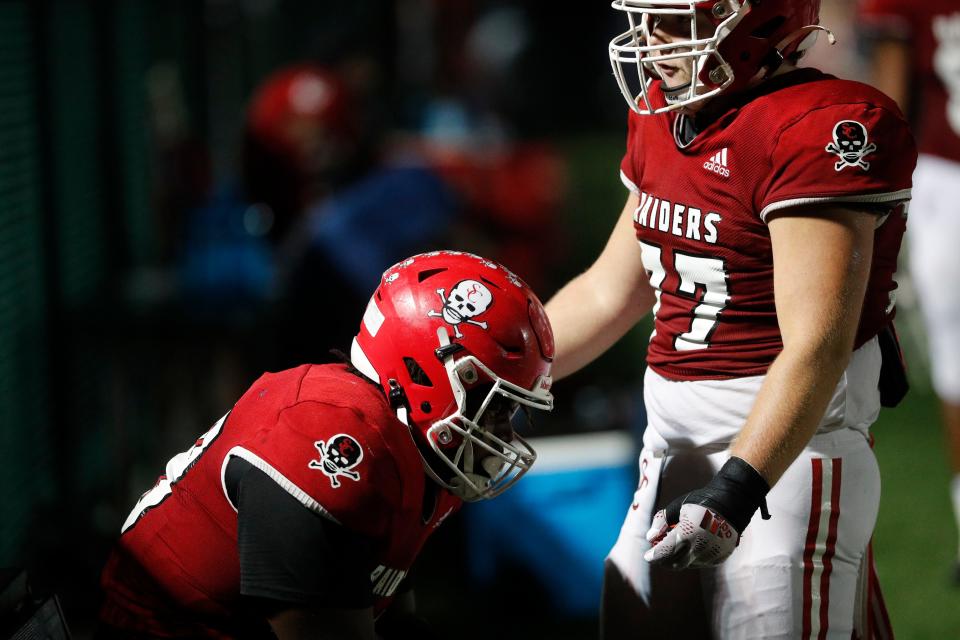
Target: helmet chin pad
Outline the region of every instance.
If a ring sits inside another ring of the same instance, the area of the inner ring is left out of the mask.
[[[465,473],[461,476],[454,477],[450,483],[450,492],[468,502],[478,501],[487,498],[486,493],[490,491],[493,481],[502,471],[503,463],[498,459],[492,456],[488,456],[482,460],[480,473]]]
[[[684,100],[685,96],[689,95],[692,82],[688,82],[674,87],[663,87],[663,92],[665,99],[668,104],[680,104]]]
[[[527,445],[531,457],[524,460],[522,468],[515,463],[511,464],[496,456],[490,455],[483,458],[479,463],[467,464],[468,467],[480,467],[472,471],[463,471],[452,478],[447,485],[449,491],[467,502],[473,502],[491,498],[503,492],[515,483],[530,468],[535,458],[532,448]]]

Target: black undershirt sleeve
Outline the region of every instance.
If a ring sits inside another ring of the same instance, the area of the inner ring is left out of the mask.
[[[257,599],[260,606],[277,611],[291,605],[314,609],[337,608],[360,609],[371,606],[373,601],[370,577],[372,569],[372,541],[307,508],[263,472],[244,460],[234,457],[227,464],[225,483],[230,500],[238,509],[238,545],[241,574],[240,594]]]

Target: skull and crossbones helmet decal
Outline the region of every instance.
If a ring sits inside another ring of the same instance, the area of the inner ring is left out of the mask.
[[[357,369],[380,385],[401,421],[407,424],[423,456],[426,474],[459,497],[469,501],[490,498],[504,491],[529,469],[537,456],[528,443],[513,431],[510,417],[518,407],[545,410],[552,409],[550,369],[554,353],[553,336],[542,303],[524,282],[501,264],[471,254],[452,251],[438,251],[410,257],[387,270],[370,301],[351,351],[351,361]]]
[[[440,311],[429,311],[428,315],[443,318],[445,322],[452,326],[457,338],[463,338],[459,325],[464,322],[486,329],[488,324],[483,321],[479,321],[472,319],[486,312],[493,300],[493,296],[488,287],[477,280],[468,279],[457,283],[448,296],[443,287],[436,290],[440,298],[442,307]]]

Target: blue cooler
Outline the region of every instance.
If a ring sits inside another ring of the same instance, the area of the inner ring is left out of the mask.
[[[538,455],[535,465],[516,485],[497,498],[469,505],[464,511],[471,552],[468,566],[471,576],[481,586],[491,586],[504,566],[520,566],[540,580],[557,610],[571,616],[595,615],[598,611],[602,582],[604,558],[615,541],[635,489],[637,456],[630,433],[614,431],[538,438],[529,440]]]

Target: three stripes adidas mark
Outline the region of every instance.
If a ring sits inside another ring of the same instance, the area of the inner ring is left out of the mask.
[[[707,161],[703,164],[703,168],[725,178],[730,176],[730,172],[728,164],[728,148],[724,148],[715,154]]]

